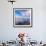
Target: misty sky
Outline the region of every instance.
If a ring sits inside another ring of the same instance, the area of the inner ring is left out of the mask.
[[[16,16],[23,16],[30,17],[31,13],[31,11],[27,10],[16,10],[15,13]]]

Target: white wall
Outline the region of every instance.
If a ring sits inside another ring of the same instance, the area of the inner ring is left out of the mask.
[[[13,4],[13,5],[6,0],[0,0],[0,41],[5,40],[5,41],[8,40],[15,40],[19,32],[24,32],[30,34],[28,35],[32,35],[30,37],[34,40],[41,41],[39,40],[44,40],[42,41],[46,40],[46,1],[44,0],[17,0],[16,3]],[[13,8],[20,8],[18,7],[22,8],[26,8],[25,7],[29,8],[33,8],[33,27],[31,28],[14,28],[13,25]]]

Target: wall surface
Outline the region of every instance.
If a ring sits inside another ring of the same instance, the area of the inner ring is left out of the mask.
[[[6,0],[0,0],[0,41],[5,40],[3,41],[11,40],[15,40],[16,39],[19,32],[24,32],[30,35],[31,39],[39,41],[43,40],[44,42],[46,39],[46,0],[17,0],[16,3],[13,4],[13,5],[9,2]],[[33,27],[31,28],[14,28],[13,25],[13,8],[27,8],[25,7],[29,8],[33,8]]]

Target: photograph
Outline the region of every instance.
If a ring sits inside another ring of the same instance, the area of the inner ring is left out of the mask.
[[[22,26],[20,27],[27,26],[32,26],[32,9],[30,8],[14,8],[13,11],[13,21],[14,27],[19,26],[17,27]]]

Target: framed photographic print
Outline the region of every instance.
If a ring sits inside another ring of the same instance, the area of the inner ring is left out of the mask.
[[[32,8],[13,8],[13,27],[32,27]]]

